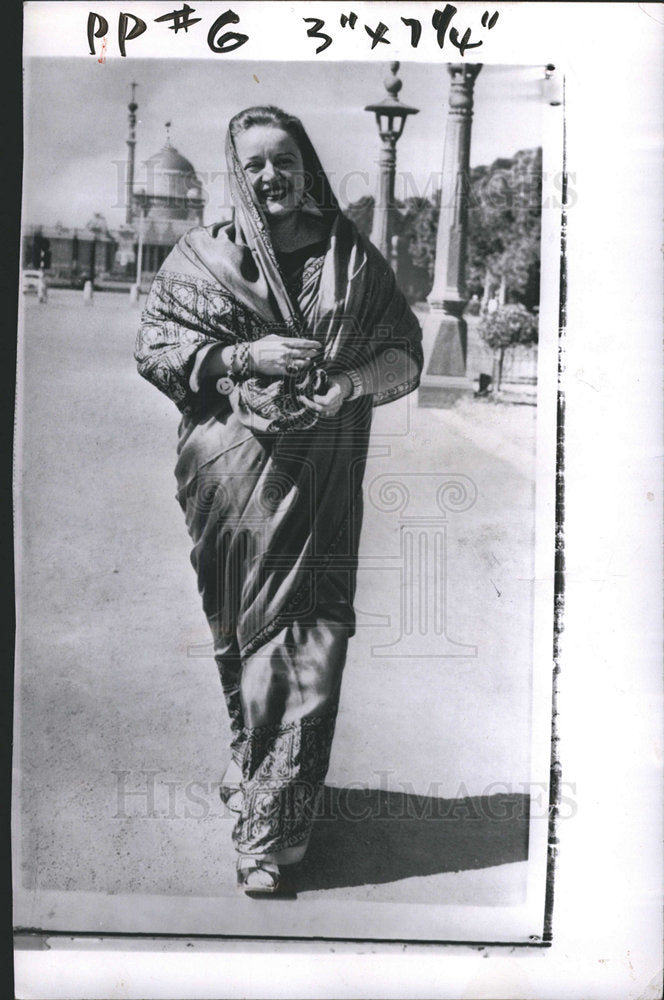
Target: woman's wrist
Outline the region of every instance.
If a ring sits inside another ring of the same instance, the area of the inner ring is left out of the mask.
[[[195,365],[190,381],[191,389],[197,392],[203,379],[211,379],[215,385],[217,392],[224,395],[230,395],[237,383],[250,375],[250,350],[251,346],[249,342],[242,342],[232,345],[216,345],[207,350],[200,363]]]
[[[336,372],[332,377],[338,383],[344,400],[348,399],[353,393],[353,384],[349,376],[344,372]]]
[[[234,374],[233,369],[234,346],[224,346],[220,353],[220,359],[224,369],[223,374],[228,375]]]
[[[235,344],[223,347],[219,355],[220,360],[224,370],[222,374],[228,376],[242,379],[247,377],[250,373],[252,367],[251,350],[251,344],[248,342],[240,342]]]

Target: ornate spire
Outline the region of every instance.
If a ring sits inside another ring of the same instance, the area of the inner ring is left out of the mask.
[[[384,85],[390,97],[394,100],[399,100],[398,95],[403,86],[403,82],[397,75],[400,65],[399,61],[390,62],[390,75],[384,79]]]
[[[171,121],[167,121],[165,124],[166,132],[166,137],[165,148],[173,148],[171,143],[170,138]]]

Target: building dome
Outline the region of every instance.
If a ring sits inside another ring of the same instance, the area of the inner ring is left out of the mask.
[[[150,216],[154,219],[193,219],[199,217],[202,194],[202,185],[191,162],[178,152],[168,139],[161,150],[145,161],[146,176],[145,193],[150,204]]]
[[[183,156],[168,141],[161,150],[146,161],[146,164],[153,164],[156,171],[166,171],[189,175],[196,174],[193,165]]]

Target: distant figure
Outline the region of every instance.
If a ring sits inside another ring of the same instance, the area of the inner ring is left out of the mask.
[[[83,298],[86,303],[92,303],[93,299],[93,285],[92,281],[88,279],[85,282],[83,290]]]
[[[478,296],[476,293],[472,295],[467,307],[467,312],[471,315],[478,316],[481,310],[481,304]]]
[[[48,298],[46,278],[43,271],[40,271],[38,283],[38,301],[41,303],[46,303]]]

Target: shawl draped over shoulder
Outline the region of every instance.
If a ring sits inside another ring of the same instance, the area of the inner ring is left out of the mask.
[[[329,574],[335,559],[340,567],[345,606],[352,605],[361,515],[361,491],[373,406],[389,402],[417,388],[422,361],[420,328],[383,257],[342,213],[304,129],[299,140],[310,186],[305,207],[324,221],[327,235],[322,251],[307,262],[295,289],[280,267],[262,210],[255,202],[229,134],[226,149],[234,208],[232,222],[193,229],[174,247],[154,280],[142,317],[135,354],[140,374],[167,395],[181,411],[176,472],[178,494],[194,544],[193,559],[208,620],[217,622],[216,647],[235,641],[242,656],[257,650],[296,615],[311,613],[319,601],[321,575]],[[306,387],[306,376],[275,378],[251,376],[225,396],[193,376],[197,354],[214,346],[254,341],[276,332],[319,340],[322,347],[321,367],[328,372],[371,372],[372,391],[347,400],[335,417],[320,418],[297,402]],[[353,628],[352,611],[347,611],[349,628]]]

